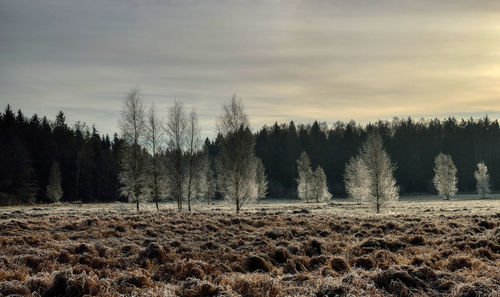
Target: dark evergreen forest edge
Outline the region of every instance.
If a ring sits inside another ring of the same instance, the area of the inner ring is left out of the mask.
[[[497,189],[500,183],[500,127],[498,121],[487,118],[462,120],[451,117],[443,120],[437,119],[430,120],[396,119],[389,121],[380,121],[362,126],[352,121],[348,123],[338,122],[330,126],[323,122],[297,126],[294,122],[264,127],[255,134],[256,144],[256,155],[262,159],[269,181],[268,198],[296,198],[297,158],[305,150],[310,157],[313,168],[319,165],[324,168],[327,177],[328,187],[334,198],[346,197],[343,177],[345,166],[351,157],[356,154],[367,135],[375,131],[382,136],[385,147],[396,166],[395,176],[401,194],[420,193],[435,194],[432,178],[435,155],[441,152],[451,155],[457,168],[458,188],[460,192],[474,192],[476,187],[473,175],[477,162],[484,161],[490,172],[492,189]],[[48,203],[47,190],[51,169],[55,164],[59,165],[63,195],[61,201],[90,203],[97,202],[126,201],[126,198],[120,196],[118,174],[120,166],[120,152],[124,144],[117,133],[111,137],[99,134],[97,129],[78,122],[72,126],[68,125],[63,112],[59,112],[53,121],[35,114],[27,118],[20,109],[16,114],[8,105],[0,116],[0,204]],[[215,140],[205,139],[203,150],[212,162],[219,151],[220,134]]]

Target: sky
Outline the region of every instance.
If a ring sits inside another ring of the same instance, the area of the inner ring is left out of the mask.
[[[124,97],[133,88],[138,88],[145,105],[155,104],[162,116],[175,99],[184,102],[187,111],[196,108],[204,136],[214,137],[216,119],[221,112],[221,106],[235,94],[243,100],[254,131],[276,121],[306,123],[316,120],[331,123],[353,119],[361,123],[396,117],[479,117],[487,115],[493,118],[500,118],[500,1],[428,0],[307,0],[218,1],[102,0],[0,0],[0,109],[9,104],[16,110],[21,108],[26,115],[36,113],[53,119],[59,110],[63,110],[70,125],[78,120],[95,125],[100,132],[111,134],[118,131],[118,120]]]

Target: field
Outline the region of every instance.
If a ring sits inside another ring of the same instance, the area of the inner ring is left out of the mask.
[[[455,201],[444,201],[422,196],[415,198],[403,197],[399,203],[386,209],[384,213],[376,214],[369,207],[342,200],[333,203],[309,204],[294,202],[275,202],[249,206],[239,215],[234,214],[229,205],[195,205],[195,213],[176,213],[171,204],[162,204],[158,213],[152,205],[144,205],[144,210],[138,213],[131,204],[37,206],[0,208],[0,297],[12,294],[39,296],[261,296],[500,296],[500,200],[471,200],[467,197],[460,197]]]

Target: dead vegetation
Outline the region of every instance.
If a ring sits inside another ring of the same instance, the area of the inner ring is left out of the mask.
[[[244,213],[240,215],[211,212],[190,214],[165,211],[133,213],[109,211],[51,212],[41,213],[36,210],[4,213],[0,221],[0,295],[57,296],[118,296],[122,295],[159,296],[392,296],[498,296],[500,289],[500,213],[480,214],[455,213],[444,215],[408,215],[352,216],[297,210],[280,213],[265,211]]]

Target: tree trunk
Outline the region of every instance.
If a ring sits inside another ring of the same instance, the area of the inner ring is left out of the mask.
[[[192,130],[191,133],[190,149],[189,154],[189,170],[188,189],[188,210],[190,213],[191,209],[191,196],[192,192],[193,174],[193,167],[194,151],[193,146],[194,138],[194,134]]]
[[[139,155],[137,151],[138,149],[138,145],[137,140],[135,140],[134,149],[134,155],[135,167],[134,176],[135,182],[134,180],[135,185],[136,205],[137,211],[139,211],[139,195],[138,190],[139,192],[138,186],[139,174],[138,172],[139,168],[138,159]]]
[[[154,191],[153,196],[154,194],[154,200],[156,205],[157,211],[159,211],[158,200],[159,202],[158,180],[156,166],[156,150],[157,149],[153,148],[153,169],[154,187]]]
[[[182,211],[182,188],[181,173],[182,175],[181,168],[181,162],[182,154],[180,148],[178,148],[176,154],[177,152],[176,169],[176,173],[177,177],[176,178],[176,182],[178,206],[178,211]]]

